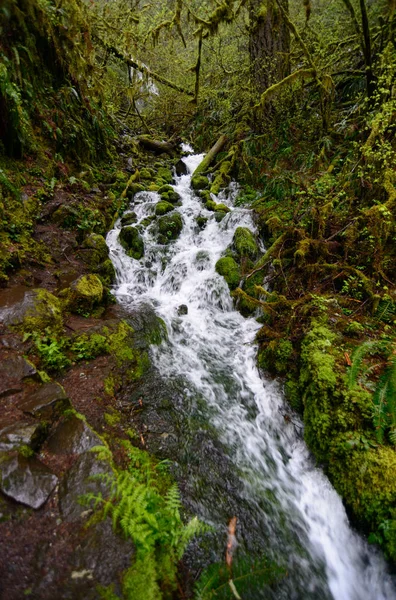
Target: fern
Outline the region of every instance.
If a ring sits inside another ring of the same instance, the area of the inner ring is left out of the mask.
[[[124,597],[130,600],[161,600],[163,591],[172,592],[176,586],[177,565],[192,537],[208,529],[195,518],[184,524],[180,515],[182,506],[177,483],[169,486],[167,474],[161,473],[163,467],[158,470],[151,457],[143,451],[127,446],[131,461],[127,470],[114,470],[114,474],[104,474],[94,477],[103,480],[107,484],[108,496],[104,499],[102,495],[86,494],[84,502],[95,508],[100,507],[102,518],[111,517],[114,530],[120,531],[123,536],[132,540],[136,548],[135,564],[125,573],[123,587]],[[114,598],[113,590],[102,588],[101,593],[102,597]],[[95,448],[99,456],[109,457],[109,449]]]
[[[356,348],[354,352],[353,352],[351,369],[349,369],[348,380],[349,387],[353,388],[357,381],[359,373],[361,369],[364,357],[368,354],[368,352],[376,347],[376,342],[365,342]]]

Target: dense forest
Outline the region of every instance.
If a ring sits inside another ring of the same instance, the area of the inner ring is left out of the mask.
[[[0,13],[0,534],[6,541],[0,551],[0,598],[122,598],[139,600],[167,598],[304,598],[281,590],[293,567],[269,549],[276,540],[250,542],[236,518],[238,502],[225,499],[223,531],[198,512],[187,478],[197,476],[183,444],[165,450],[151,434],[163,419],[173,419],[179,436],[193,439],[191,456],[213,435],[195,413],[184,421],[174,400],[184,387],[169,393],[151,383],[154,348],[166,343],[166,323],[153,313],[129,313],[112,294],[119,271],[104,237],[121,221],[120,244],[134,262],[144,256],[143,231],[155,226],[158,244],[169,248],[183,228],[180,193],[171,183],[185,173],[186,144],[205,154],[195,166],[190,182],[204,212],[195,219],[198,232],[209,222],[228,222],[227,194],[233,194],[233,206],[253,216],[254,228],[238,227],[215,267],[225,280],[234,306],[243,317],[257,321],[255,354],[258,367],[268,381],[275,380],[288,402],[281,419],[301,433],[315,461],[342,499],[351,524],[385,560],[393,573],[396,562],[396,149],[396,2],[392,0],[19,0],[1,0]],[[137,223],[133,202],[143,193],[156,193],[155,213]],[[212,484],[223,477],[228,458],[222,458]],[[145,406],[150,389],[159,406]],[[324,598],[363,598],[333,593]],[[206,433],[187,433],[186,425]],[[212,442],[219,454],[223,441]],[[222,492],[231,496],[232,482]],[[235,553],[235,535],[241,546]]]

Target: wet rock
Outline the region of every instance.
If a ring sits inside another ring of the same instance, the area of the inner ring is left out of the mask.
[[[177,310],[177,313],[179,316],[183,315],[187,315],[188,313],[188,306],[184,304],[183,304],[179,306]]]
[[[83,420],[73,415],[64,418],[51,435],[48,441],[47,447],[50,452],[56,454],[81,454],[89,450],[94,446],[103,445],[101,440]]]
[[[197,176],[193,177],[191,182],[193,189],[197,191],[200,190],[205,189],[209,187],[209,181],[207,177],[199,175],[195,175]]]
[[[81,276],[71,284],[67,297],[68,307],[70,311],[79,314],[83,314],[90,313],[94,307],[100,304],[103,298],[103,285],[99,277],[95,273]]]
[[[48,383],[41,386],[38,391],[30,394],[18,407],[24,412],[33,416],[47,420],[54,420],[59,417],[62,412],[71,407],[70,401],[66,395],[64,389],[57,383]]]
[[[155,208],[155,213],[157,216],[161,216],[165,214],[174,210],[174,205],[169,202],[165,201],[161,201],[159,202],[158,202]]]
[[[137,228],[129,226],[121,229],[119,236],[119,240],[128,255],[129,256],[137,260],[139,260],[144,254],[144,243],[142,238]]]
[[[169,168],[165,167],[159,167],[156,174],[157,178],[171,185],[173,178],[172,172]]]
[[[218,260],[215,266],[217,273],[223,276],[227,283],[230,289],[233,290],[238,287],[241,277],[239,267],[235,260],[231,257],[223,257]]]
[[[24,379],[37,376],[37,372],[34,366],[29,362],[19,355],[1,360],[0,365],[0,398],[22,391],[24,385],[23,382]]]
[[[97,266],[95,270],[102,282],[106,286],[111,286],[115,279],[116,275],[115,269],[113,264],[111,260],[107,258],[104,262]]]
[[[239,257],[246,257],[255,258],[258,253],[258,246],[254,235],[248,228],[244,227],[238,227],[235,232],[233,239],[233,243],[235,250]]]
[[[42,331],[48,327],[54,330],[58,330],[62,328],[63,324],[61,305],[59,299],[45,289],[27,291],[22,301],[5,310],[1,313],[0,317],[4,324],[18,326],[22,325],[25,332],[37,331]]]
[[[207,218],[202,216],[199,216],[195,219],[197,224],[200,229],[204,229],[208,220]]]
[[[180,176],[189,174],[188,173],[188,169],[184,161],[180,159],[176,164],[175,167],[176,175],[180,177]]]
[[[105,498],[109,488],[109,484],[95,476],[108,474],[112,475],[112,469],[109,463],[98,459],[96,453],[92,452],[86,452],[81,455],[74,464],[63,479],[59,489],[59,500],[61,513],[64,520],[68,522],[74,522],[80,519],[82,514],[88,509],[80,503],[81,497],[89,493],[97,495],[100,494]]]
[[[160,235],[162,235],[165,241],[170,241],[175,239],[179,236],[181,231],[183,227],[183,222],[181,216],[178,212],[171,213],[173,214],[162,216],[158,221],[158,226]]]
[[[7,496],[18,502],[35,509],[39,508],[45,503],[57,484],[58,479],[52,471],[37,459],[34,457],[27,458],[19,455],[8,455],[5,453],[0,453],[0,490]]]
[[[161,193],[161,200],[171,203],[175,205],[180,205],[181,203],[181,199],[180,195],[174,190],[172,189]]]
[[[45,436],[47,428],[42,423],[30,423],[21,421],[16,423],[5,425],[0,422],[0,450],[15,450],[23,446],[28,446],[35,450],[39,447]]]
[[[123,226],[127,226],[137,222],[137,216],[135,212],[128,212],[121,217],[121,225]]]
[[[214,214],[216,222],[221,222],[226,215],[227,213],[223,211],[216,211]]]
[[[134,171],[133,162],[133,158],[131,157],[130,156],[127,160],[127,165],[126,170],[131,173],[135,172]]]
[[[79,253],[85,262],[89,264],[94,267],[108,258],[109,250],[104,237],[102,235],[91,233],[85,239],[82,244],[83,252]]]

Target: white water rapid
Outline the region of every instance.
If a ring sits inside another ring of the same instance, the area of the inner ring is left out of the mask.
[[[263,552],[267,551],[267,543],[276,546],[289,566],[285,591],[276,597],[284,599],[385,600],[396,599],[396,592],[385,563],[381,556],[351,529],[341,500],[320,469],[316,467],[302,439],[301,426],[284,419],[286,410],[279,385],[261,378],[256,366],[254,338],[259,326],[254,318],[245,319],[235,310],[225,280],[215,272],[215,264],[232,240],[235,229],[240,225],[255,229],[249,210],[233,207],[233,192],[220,197],[232,210],[220,223],[216,222],[214,214],[206,210],[191,188],[191,174],[202,159],[202,155],[190,155],[184,159],[190,174],[176,178],[175,189],[182,197],[182,206],[175,209],[182,215],[183,229],[179,238],[167,245],[158,245],[155,234],[155,222],[144,230],[145,256],[139,261],[128,257],[118,242],[119,224],[109,234],[107,240],[118,277],[114,293],[126,308],[149,303],[168,326],[168,340],[152,350],[154,362],[165,378],[182,377],[190,389],[196,390],[209,406],[212,426],[216,427],[233,463],[243,479],[244,494],[267,536],[267,542],[263,542]],[[137,194],[131,207],[139,221],[153,214],[160,197],[156,193],[142,192]],[[206,226],[200,231],[195,219],[200,214],[208,219]],[[201,519],[210,520],[210,507],[202,508]],[[188,314],[177,314],[180,304],[188,307]]]

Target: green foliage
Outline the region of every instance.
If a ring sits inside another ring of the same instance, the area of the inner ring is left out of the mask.
[[[90,337],[85,334],[78,337],[71,345],[71,350],[76,356],[76,360],[89,360],[101,355],[109,353],[110,348],[109,343],[106,337],[102,335],[93,333]]]
[[[40,359],[44,368],[50,371],[61,371],[70,366],[71,362],[65,351],[68,345],[67,341],[61,337],[54,337],[50,334],[42,337],[39,333],[35,332],[33,335],[33,340]]]
[[[211,600],[214,598],[221,600],[232,600],[237,597],[246,598],[253,598],[259,589],[260,595],[264,593],[266,589],[273,589],[276,585],[286,574],[284,570],[273,563],[268,558],[254,559],[246,557],[234,560],[232,566],[232,579],[230,579],[231,573],[225,564],[214,564],[208,567],[201,575],[195,586],[195,600]],[[236,596],[232,586],[234,587],[239,596]]]
[[[238,265],[235,260],[231,257],[223,257],[218,260],[215,267],[217,272],[224,277],[227,283],[231,290],[232,290],[238,287],[241,277],[240,270]]]
[[[101,507],[103,518],[109,515],[112,519],[114,529],[133,541],[136,548],[136,557],[133,564],[124,574],[123,589],[124,597],[128,600],[140,600],[144,597],[148,600],[159,600],[176,588],[177,565],[192,537],[204,531],[205,527],[195,518],[184,524],[181,515],[180,495],[176,484],[170,484],[168,476],[162,463],[158,463],[145,452],[128,445],[130,463],[128,469],[115,471],[113,476],[105,478],[111,490],[107,498],[87,494],[84,500],[85,504]]]

